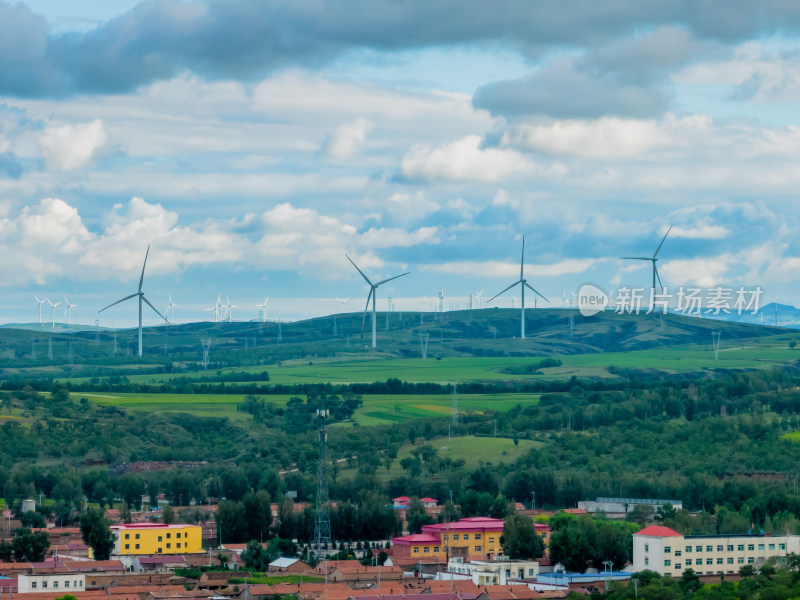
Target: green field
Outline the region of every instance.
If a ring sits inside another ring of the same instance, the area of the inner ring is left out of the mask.
[[[542,358],[514,357],[445,357],[440,360],[378,358],[370,359],[356,359],[348,358],[284,361],[281,366],[273,365],[226,369],[221,372],[256,372],[268,371],[272,384],[332,383],[357,383],[383,381],[393,378],[411,382],[430,382],[447,383],[471,381],[543,380],[577,378],[616,378],[608,370],[609,366],[677,373],[706,372],[718,369],[768,369],[800,359],[800,349],[789,349],[785,341],[765,340],[727,345],[723,339],[718,360],[714,360],[711,344],[629,351],[566,355],[559,356],[563,366],[539,370],[541,374],[510,374],[504,370],[536,364]],[[173,375],[135,375],[128,377],[132,382],[147,383],[161,383],[179,377],[214,377],[211,371]]]
[[[513,439],[486,437],[465,436],[450,438],[436,438],[423,443],[412,445],[408,444],[400,448],[397,459],[393,461],[389,470],[382,466],[378,470],[376,474],[378,479],[387,481],[405,474],[400,464],[401,459],[412,456],[412,451],[421,445],[427,444],[435,448],[441,457],[448,457],[454,460],[464,459],[466,469],[476,469],[482,464],[512,463],[522,456],[532,448],[541,446],[542,442],[527,440],[518,440],[518,445],[514,446]],[[345,478],[357,476],[357,468],[347,468],[345,462],[340,462],[341,476]]]
[[[241,394],[212,394],[206,395],[172,394],[83,393],[76,395],[88,398],[91,402],[105,406],[115,406],[126,410],[165,413],[188,413],[203,417],[226,417],[239,420],[248,420],[250,415],[238,411],[236,406],[244,400]],[[363,397],[363,405],[355,412],[355,420],[362,425],[388,424],[422,418],[452,415],[452,395],[368,395]],[[537,404],[540,396],[531,394],[497,394],[477,395],[465,394],[458,396],[459,413],[482,412],[486,410],[505,411],[518,404]],[[279,406],[285,405],[290,395],[259,396]]]

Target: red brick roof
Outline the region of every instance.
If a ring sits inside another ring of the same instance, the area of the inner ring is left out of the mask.
[[[440,539],[437,535],[425,533],[397,537],[392,539],[393,545],[394,543],[407,544],[422,544],[426,543],[433,544],[440,544]]]
[[[681,534],[667,527],[663,526],[649,525],[635,534],[637,535],[659,537],[680,537]]]

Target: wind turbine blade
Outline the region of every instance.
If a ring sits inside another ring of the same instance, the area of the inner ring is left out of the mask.
[[[381,285],[390,281],[409,274],[411,272],[408,272],[401,274],[381,281],[375,284],[375,288]]]
[[[526,282],[524,282],[524,285],[539,296],[540,297],[547,302],[550,303],[550,301],[535,289],[530,285]]]
[[[169,323],[168,319],[161,314],[147,299],[142,293],[142,300],[153,310],[166,322],[169,324]]]
[[[141,292],[143,283],[143,279],[147,260],[149,253],[150,246],[148,245],[141,275],[139,285],[138,291]]]
[[[672,226],[671,224],[670,226],[664,237],[655,252],[652,258],[656,258],[656,257],[668,235],[671,230]]]
[[[517,280],[519,281],[515,282],[488,300],[487,302],[490,302],[510,289],[521,283],[521,280]]]
[[[651,261],[653,257],[620,257],[620,259],[627,260],[638,260]]]
[[[361,328],[363,329],[365,322],[366,317],[369,307],[369,303],[372,296],[375,290],[375,286],[371,286],[371,288],[367,298],[365,308],[364,315],[363,315]]]
[[[357,270],[370,286],[374,285],[372,283],[369,279],[360,269],[352,259],[346,254],[346,257]]]
[[[98,311],[98,312],[102,312],[111,307],[127,300],[131,298],[135,297],[139,295],[138,293],[134,293],[119,300],[113,303]]]

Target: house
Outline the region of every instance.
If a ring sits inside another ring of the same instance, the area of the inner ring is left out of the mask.
[[[85,575],[81,573],[75,573],[68,571],[63,571],[55,573],[19,574],[17,586],[19,594],[36,593],[49,593],[55,596],[65,594],[72,592],[81,592],[85,590]]]
[[[438,506],[438,502],[437,500],[432,498],[427,497],[425,498],[421,498],[420,501],[426,509],[427,508],[434,508]]]
[[[201,543],[202,535],[200,526],[187,524],[128,523],[109,527],[115,536],[114,555],[140,555],[202,553]]]
[[[735,574],[743,565],[750,564],[757,568],[770,558],[777,557],[780,563],[785,563],[787,554],[800,552],[800,535],[744,534],[706,535],[684,536],[668,527],[650,525],[633,535],[633,571],[639,571],[648,569],[664,575],[680,576],[686,568],[690,568],[699,574]]]
[[[311,570],[310,566],[297,558],[281,557],[268,564],[268,571],[271,573],[303,573]]]
[[[396,509],[409,509],[411,502],[411,498],[406,496],[401,496],[393,499],[393,507]]]
[[[618,498],[598,497],[593,501],[579,501],[577,508],[583,510],[588,513],[595,514],[599,512],[603,513],[609,518],[623,518],[637,506],[646,506],[651,512],[655,512],[666,504],[670,504],[676,509],[682,509],[682,502],[678,500],[652,499],[626,498]]]
[[[539,563],[535,560],[512,560],[470,561],[466,562],[459,558],[455,558],[448,561],[447,572],[457,574],[468,575],[476,585],[506,585],[513,580],[535,579],[539,574]]]

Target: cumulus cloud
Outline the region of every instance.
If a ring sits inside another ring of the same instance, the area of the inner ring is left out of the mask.
[[[363,145],[369,132],[373,129],[373,124],[365,118],[359,118],[352,122],[338,127],[329,137],[324,146],[324,150],[327,156],[340,160],[349,158],[359,151]]]
[[[422,265],[419,270],[429,272],[450,274],[450,275],[507,278],[519,277],[519,263],[491,261],[469,261],[447,262],[435,264]],[[550,277],[568,274],[581,274],[599,263],[601,259],[566,259],[552,264],[526,264],[525,269],[526,276]]]
[[[515,151],[481,146],[481,136],[471,135],[442,146],[434,147],[423,144],[412,147],[403,158],[401,166],[402,174],[409,179],[479,181],[496,181],[515,175],[534,172],[535,167],[534,163]]]
[[[68,171],[83,168],[94,160],[104,149],[108,141],[108,135],[101,120],[97,119],[87,123],[52,125],[48,126],[41,134],[41,150],[44,157],[46,168],[54,170]]]

